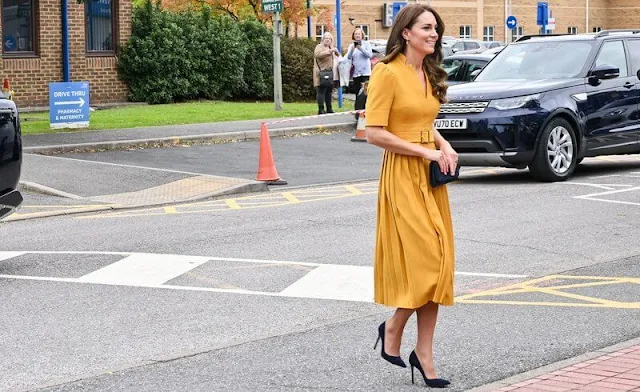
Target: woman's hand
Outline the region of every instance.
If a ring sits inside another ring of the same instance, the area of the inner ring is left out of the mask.
[[[445,157],[447,161],[447,166],[449,171],[452,175],[454,174],[458,164],[458,154],[451,146],[448,142],[442,145],[440,150]]]
[[[442,173],[446,173],[449,169],[449,161],[441,150],[425,149],[425,153],[423,157],[426,159],[437,163]]]

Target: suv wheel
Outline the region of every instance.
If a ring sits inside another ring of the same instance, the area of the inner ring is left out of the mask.
[[[529,167],[532,176],[539,180],[552,182],[566,180],[573,172],[577,164],[577,148],[575,132],[572,126],[565,120],[561,118],[555,118],[550,121],[545,128],[541,136],[533,159]]]

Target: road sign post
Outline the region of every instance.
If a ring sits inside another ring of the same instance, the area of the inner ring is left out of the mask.
[[[273,65],[274,79],[273,77],[274,87],[274,98],[275,110],[282,110],[283,106],[282,79],[281,72],[281,61],[280,38],[283,34],[283,29],[282,22],[280,18],[280,14],[283,10],[283,0],[262,0],[262,9],[263,13],[273,13]]]
[[[57,82],[49,84],[49,98],[50,126],[52,129],[67,128],[81,128],[89,126],[90,109],[89,104],[89,82]]]

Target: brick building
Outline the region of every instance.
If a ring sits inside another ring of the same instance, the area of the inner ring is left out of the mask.
[[[2,60],[0,64],[2,77],[8,77],[14,92],[14,99],[20,107],[48,106],[48,82],[63,81],[62,9],[60,0],[2,0],[0,11],[0,22],[2,29]],[[131,0],[85,0],[85,4],[79,4],[73,0],[68,0],[68,24],[70,67],[70,81],[88,81],[90,85],[90,104],[125,101],[127,94],[127,86],[118,80],[116,67],[118,49],[128,40],[131,30]]]
[[[540,33],[540,26],[536,25],[537,0],[408,0],[409,3],[419,3],[430,4],[443,18],[446,28],[445,35],[464,38],[470,38],[510,42],[519,35]],[[640,28],[640,0],[546,0],[556,22],[554,33],[578,33],[591,32],[601,29]],[[394,1],[374,0],[342,0],[341,22],[343,47],[349,42],[351,33],[356,26],[362,26],[369,39],[386,39],[391,28],[383,26],[383,4],[390,4]],[[334,13],[336,0],[313,0],[313,5],[328,7]],[[511,30],[506,28],[505,21],[510,13],[518,19],[517,29]],[[313,18],[312,23],[312,32],[318,40],[327,26],[318,25]],[[300,26],[298,32],[299,36],[306,36],[306,26]]]

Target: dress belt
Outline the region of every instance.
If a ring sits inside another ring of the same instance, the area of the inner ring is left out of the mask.
[[[434,143],[435,141],[434,135],[432,129],[426,130],[404,131],[392,131],[393,134],[406,141],[416,143]]]

